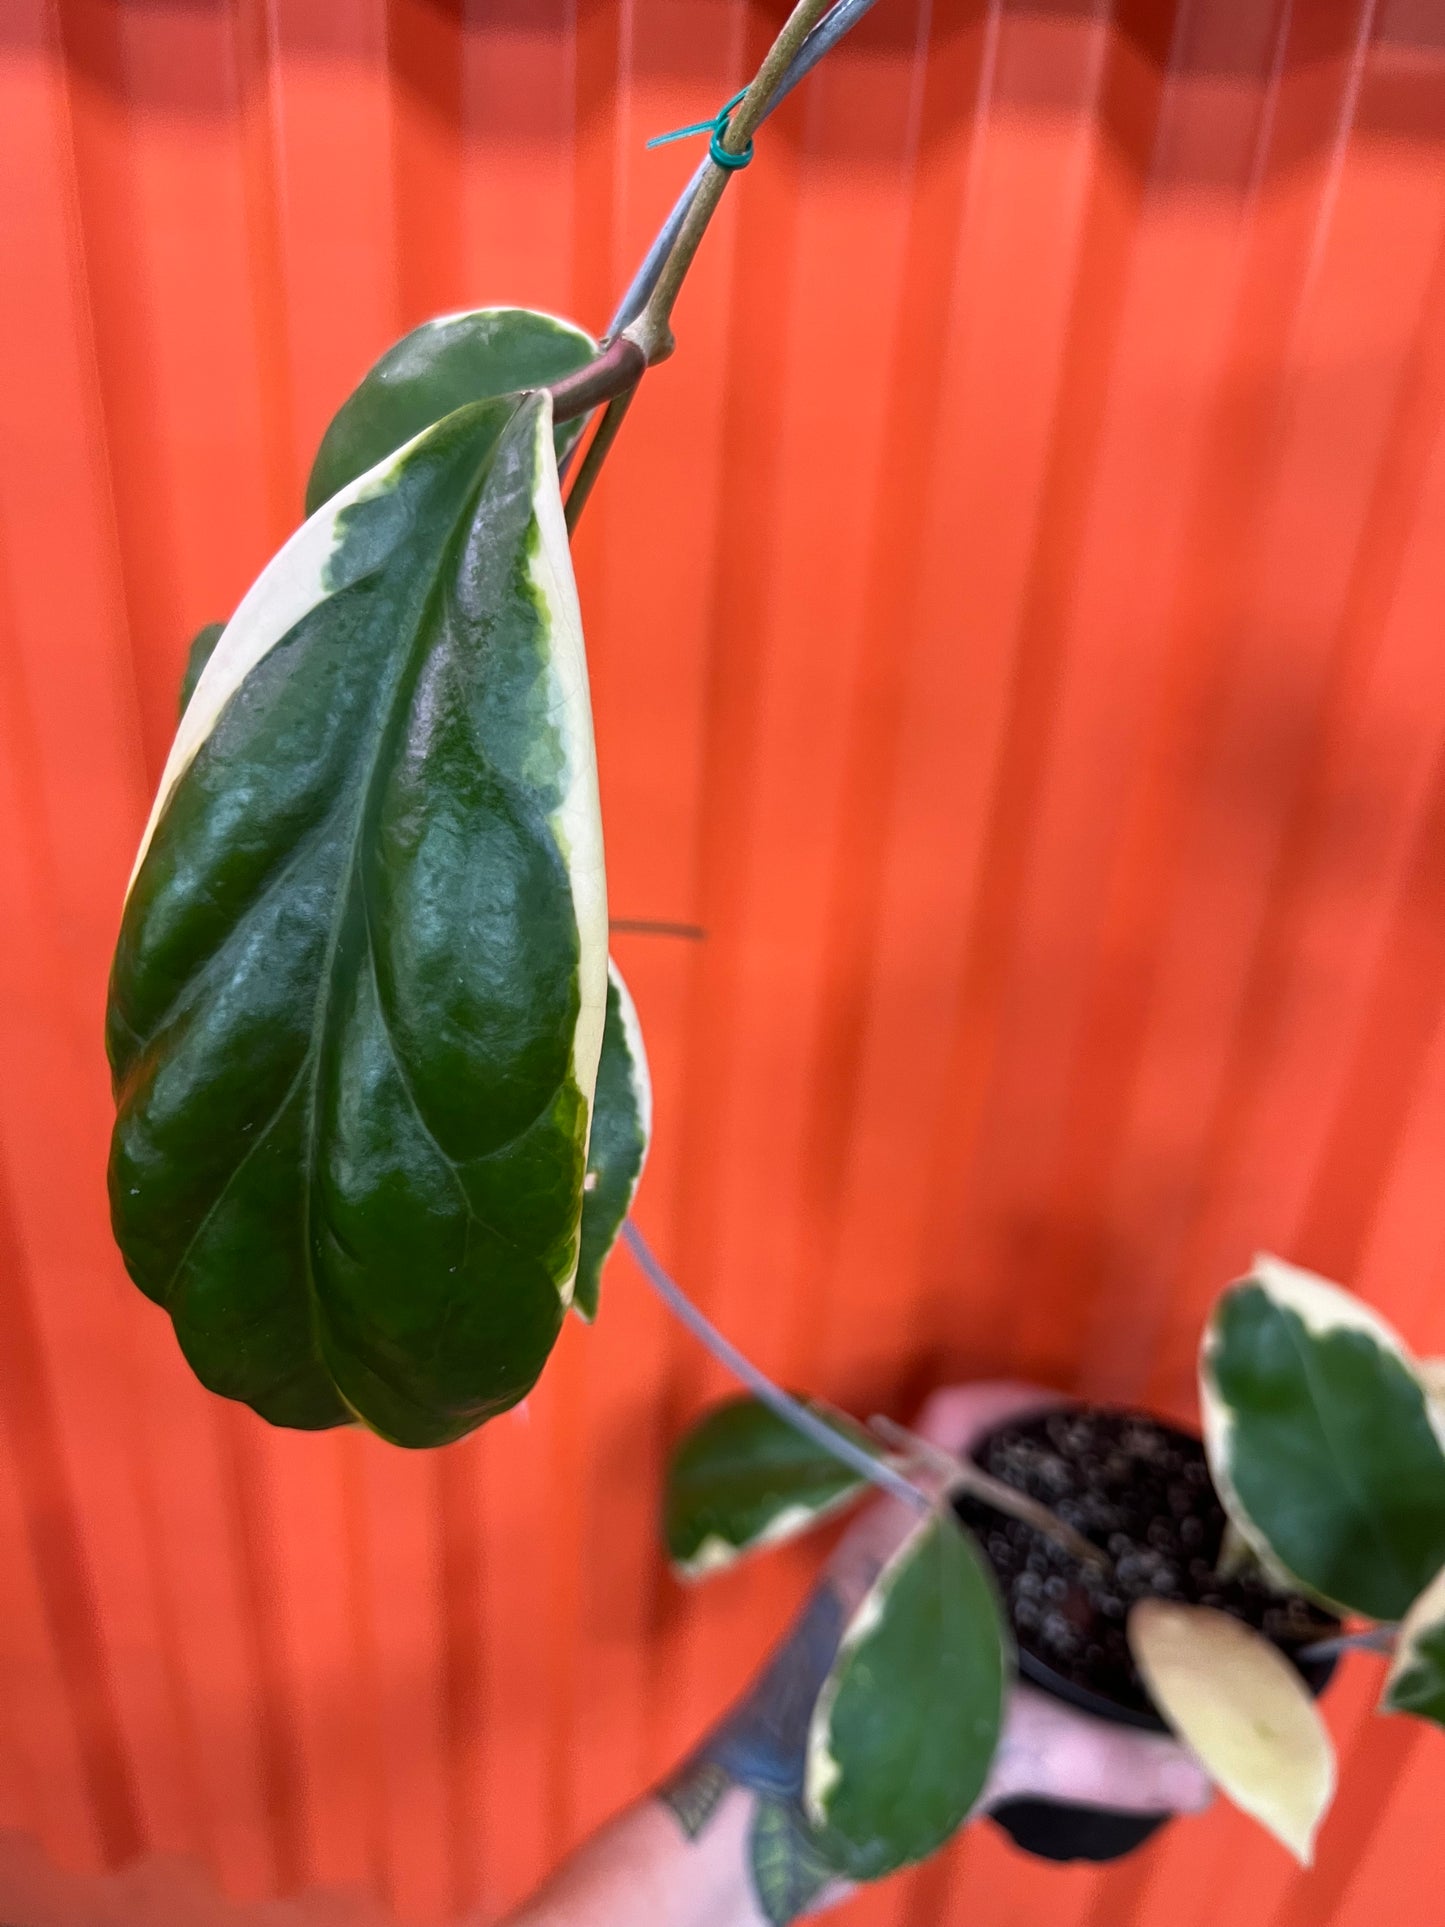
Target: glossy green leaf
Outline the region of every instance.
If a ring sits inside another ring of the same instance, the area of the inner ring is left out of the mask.
[[[872,1879],[935,1852],[965,1819],[983,1790],[1001,1730],[1010,1655],[993,1581],[973,1543],[947,1513],[920,1524],[885,1567],[844,1633],[836,1659],[817,1701],[809,1733],[804,1790],[808,1818],[826,1834],[827,1857],[856,1879]]]
[[[609,960],[607,1011],[593,1109],[581,1227],[581,1250],[572,1307],[589,1323],[597,1316],[602,1268],[615,1243],[637,1190],[650,1139],[652,1111],[650,1077],[641,1031],[633,1001],[615,964]]]
[[[1332,1284],[1273,1258],[1261,1257],[1251,1276],[1226,1290],[1212,1313],[1201,1351],[1201,1402],[1211,1470],[1224,1503],[1239,1529],[1272,1570],[1330,1604],[1383,1620],[1399,1619],[1445,1561],[1445,1455],[1440,1422],[1398,1337],[1369,1307]]]
[[[202,672],[213,654],[226,625],[218,622],[205,625],[197,633],[189,646],[186,665],[179,695],[178,714],[183,715]]]
[[[746,1554],[799,1536],[854,1500],[867,1482],[749,1395],[719,1405],[703,1416],[678,1445],[669,1468],[664,1513],[666,1543],[670,1560],[682,1578],[699,1578],[729,1566]],[[811,1400],[812,1409],[877,1454],[877,1443],[847,1418]]]
[[[306,511],[309,516],[338,491],[453,410],[467,404],[553,383],[591,361],[599,350],[591,337],[573,324],[534,310],[504,307],[473,310],[426,321],[387,350],[342,405],[325,432],[307,484]],[[556,427],[555,444],[559,456],[576,441],[585,424],[579,418]]]
[[[1401,1625],[1381,1704],[1381,1711],[1409,1713],[1445,1728],[1445,1569],[1441,1570],[1410,1608]]]
[[[203,1382],[279,1423],[315,1428],[358,1417],[389,1439],[417,1447],[456,1438],[523,1396],[543,1367],[570,1299],[577,1262],[589,1116],[605,1013],[607,914],[587,674],[552,445],[548,396],[462,408],[330,500],[286,545],[234,614],[184,713],[132,880],[112,975],[108,1038],[118,1105],[110,1172],[113,1224],[132,1277],[169,1312],[186,1355]]]

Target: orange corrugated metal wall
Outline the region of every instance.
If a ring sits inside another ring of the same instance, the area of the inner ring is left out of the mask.
[[[786,1380],[899,1411],[938,1376],[1001,1369],[1186,1412],[1204,1301],[1261,1243],[1354,1282],[1429,1350],[1445,1351],[1445,166],[1445,6],[1437,0],[884,1],[759,140],[679,307],[679,355],[650,379],[580,536],[615,914],[702,923],[705,944],[620,936],[657,1070],[658,1132],[641,1218],[721,1323]],[[284,1436],[198,1390],[159,1316],[125,1282],[105,1224],[102,987],[121,891],[170,730],[185,639],[228,609],[298,515],[304,469],[328,414],[383,345],[427,314],[502,299],[541,304],[599,327],[695,154],[642,141],[716,107],[760,54],[781,6],[689,0],[0,0],[0,1443],[0,1820],[71,1870],[194,1855],[233,1897],[359,1884],[413,1923],[500,1904],[678,1753],[743,1676],[807,1580],[801,1551],[684,1598],[660,1571],[653,1521],[665,1442],[718,1381],[617,1260],[596,1331],[571,1330],[528,1411],[447,1452],[411,1457],[359,1436]],[[1301,1927],[1434,1921],[1441,1738],[1366,1715],[1376,1673],[1357,1661],[1332,1696],[1344,1791],[1311,1875],[1223,1810],[1112,1873],[1040,1870],[977,1828],[935,1864],[851,1904],[858,1924]]]

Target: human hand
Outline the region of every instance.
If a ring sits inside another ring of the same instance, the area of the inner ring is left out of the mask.
[[[1010,1695],[1007,1719],[981,1805],[987,1810],[1012,1799],[1042,1798],[1135,1813],[1195,1812],[1210,1804],[1211,1790],[1207,1776],[1186,1751],[1169,1738],[1107,1723],[1076,1710],[1020,1680]],[[955,1457],[966,1457],[981,1438],[1005,1421],[1062,1404],[1058,1394],[1007,1381],[941,1388],[927,1400],[912,1428],[915,1435]],[[828,1563],[825,1576],[851,1615],[884,1563],[917,1521],[902,1501],[876,1501],[842,1539]]]
[[[744,1696],[659,1792],[690,1843],[701,1840],[740,1790],[754,1801],[743,1850],[753,1899],[748,1918],[780,1923],[827,1905],[847,1891],[818,1851],[802,1803],[807,1735],[814,1705],[848,1622],[888,1559],[918,1522],[920,1513],[900,1500],[885,1497],[874,1502],[841,1538],[801,1614]],[[1092,1719],[1021,1681],[1010,1692],[1005,1724],[979,1811],[1002,1810],[1011,1800],[1040,1799],[1142,1815],[1198,1810],[1209,1803],[1209,1782],[1191,1758],[1170,1739]],[[943,1388],[928,1399],[913,1426],[914,1435],[955,1458],[967,1455],[982,1436],[1010,1418],[1059,1405],[1059,1395],[1015,1383]],[[920,1469],[918,1483],[938,1477]]]

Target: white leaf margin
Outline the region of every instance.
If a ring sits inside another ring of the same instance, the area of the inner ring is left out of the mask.
[[[1414,1709],[1394,1701],[1393,1695],[1398,1679],[1415,1663],[1418,1641],[1424,1633],[1437,1629],[1445,1622],[1445,1568],[1442,1569],[1413,1603],[1399,1626],[1395,1648],[1377,1709],[1383,1713],[1412,1713]]]
[[[1311,1336],[1322,1337],[1341,1330],[1359,1331],[1372,1338],[1381,1349],[1392,1353],[1421,1385],[1431,1426],[1445,1452],[1445,1399],[1433,1393],[1424,1369],[1392,1326],[1366,1302],[1323,1276],[1264,1252],[1256,1254],[1249,1272],[1231,1283],[1213,1307],[1202,1334],[1198,1360],[1198,1383],[1203,1439],[1211,1476],[1229,1519],[1276,1587],[1323,1598],[1288,1569],[1244,1505],[1231,1475],[1234,1412],[1221,1395],[1213,1376],[1212,1360],[1217,1347],[1217,1311],[1229,1292],[1253,1284],[1281,1307],[1296,1314]],[[1325,1601],[1343,1612],[1338,1602]]]
[[[683,1582],[692,1584],[726,1570],[756,1553],[800,1538],[858,1502],[868,1486],[860,1474],[856,1483],[818,1506],[808,1506],[796,1500],[785,1502],[752,1537],[736,1544],[715,1531],[706,1535],[688,1560],[669,1560],[672,1572]]]
[[[587,1103],[590,1132],[606,1011],[609,927],[600,798],[586,651],[552,436],[552,398],[544,388],[535,412],[535,482],[531,505],[538,537],[529,560],[530,579],[550,635],[552,698],[547,707],[567,757],[560,801],[549,819],[571,881],[579,939],[578,976],[579,1004],[572,1049],[572,1074]],[[390,494],[415,450],[443,424],[434,423],[326,500],[264,567],[226,625],[178,723],[127,886],[127,900],[171,797],[242,683],[305,616],[349,585],[343,515],[357,504]],[[397,547],[410,539],[409,518],[399,514],[390,538]],[[577,1266],[557,1287],[564,1308],[573,1298]],[[366,571],[379,565],[374,536],[363,546]]]
[[[941,1521],[932,1516],[921,1521],[894,1551],[859,1604],[844,1631],[828,1675],[815,1703],[806,1740],[803,1798],[805,1811],[815,1827],[828,1825],[830,1800],[843,1778],[843,1769],[831,1748],[833,1709],[853,1656],[884,1621],[892,1594],[905,1573],[921,1554],[931,1533],[941,1529]]]

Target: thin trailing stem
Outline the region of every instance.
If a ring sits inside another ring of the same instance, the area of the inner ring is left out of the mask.
[[[610,931],[615,934],[668,937],[694,942],[704,941],[708,933],[704,926],[671,920],[643,918],[612,918],[609,925]]]
[[[1103,1551],[1041,1503],[983,1470],[973,1461],[953,1455],[932,1442],[920,1438],[884,1415],[875,1415],[869,1420],[870,1429],[900,1454],[926,1466],[941,1481],[949,1495],[966,1492],[1000,1512],[1024,1522],[1051,1539],[1072,1556],[1084,1562],[1106,1566],[1110,1563]]]
[[[1395,1649],[1399,1630],[1398,1626],[1392,1624],[1376,1626],[1360,1631],[1332,1636],[1295,1650],[1293,1657],[1306,1660],[1323,1660],[1335,1658],[1351,1651],[1363,1651],[1392,1655]]]
[[[573,531],[595,483],[607,454],[620,428],[637,390],[635,384],[608,403],[566,499],[565,518],[569,533]]]
[[[929,1515],[936,1509],[933,1495],[908,1479],[887,1461],[872,1454],[782,1390],[730,1342],[702,1314],[660,1264],[632,1219],[627,1219],[621,1232],[642,1272],[667,1307],[716,1359],[779,1417],[865,1479],[922,1514]]]

